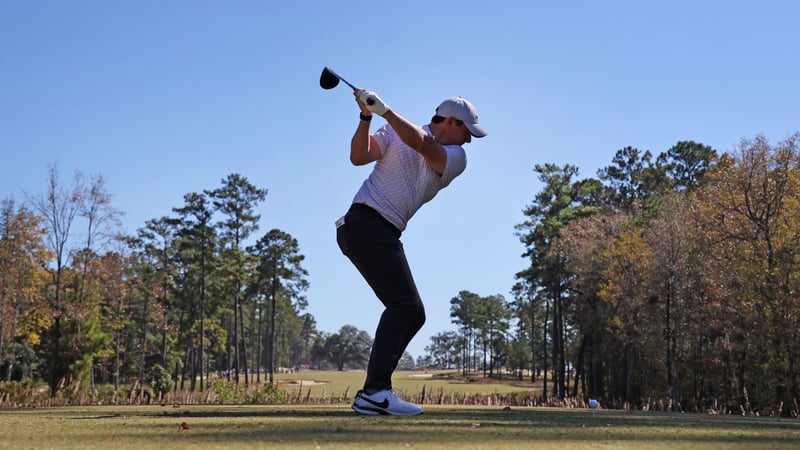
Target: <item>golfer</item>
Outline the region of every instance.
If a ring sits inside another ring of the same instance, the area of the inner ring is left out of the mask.
[[[356,194],[346,215],[337,221],[337,241],[340,248],[356,267],[385,307],[376,330],[363,389],[356,394],[352,407],[358,413],[368,415],[417,415],[423,412],[422,407],[398,398],[392,388],[392,375],[408,344],[425,322],[424,307],[410,270],[400,238],[409,221],[419,208],[452,182],[466,168],[466,154],[461,145],[488,134],[479,126],[477,112],[471,103],[461,97],[449,98],[440,104],[429,124],[420,128],[392,110],[373,92],[358,88],[354,93],[360,112],[360,120],[351,142],[350,161],[357,166],[375,162],[373,169]],[[374,113],[381,116],[388,123],[370,136],[370,123]]]

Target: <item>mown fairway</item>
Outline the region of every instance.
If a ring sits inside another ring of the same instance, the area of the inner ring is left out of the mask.
[[[308,371],[277,375],[275,381],[291,396],[319,403],[321,397],[334,404],[244,405],[167,404],[163,406],[103,406],[0,409],[0,448],[63,449],[153,449],[288,448],[307,449],[350,448],[495,449],[542,448],[687,448],[691,449],[772,448],[800,448],[800,420],[790,419],[606,410],[548,408],[424,405],[425,413],[417,417],[361,417],[351,411],[348,402],[363,381],[364,372]],[[535,389],[531,384],[508,380],[486,384],[477,379],[469,382],[439,373],[396,372],[394,379],[395,388],[412,395],[422,390],[457,394],[518,392]]]
[[[535,386],[528,381],[517,381],[508,376],[501,381],[495,380],[489,384],[489,380],[484,379],[478,374],[474,375],[475,382],[465,382],[458,372],[446,371],[407,371],[397,370],[393,376],[393,387],[404,393],[418,393],[424,389],[429,392],[442,390],[449,393],[466,394],[482,393],[487,394],[531,391],[537,388],[541,391],[541,381]],[[353,395],[363,384],[365,377],[365,371],[304,371],[287,374],[275,374],[275,381],[281,388],[294,395],[308,395],[309,391],[311,397]]]
[[[184,405],[180,406],[126,406],[68,407],[0,410],[0,448],[115,449],[142,449],[296,448],[300,449],[333,448],[416,448],[431,449],[454,448],[717,448],[797,448],[800,444],[800,423],[795,419],[782,419],[666,413],[648,413],[601,410],[594,415],[588,410],[543,408],[462,407],[428,406],[422,416],[402,418],[357,416],[345,405],[309,406],[229,406]]]

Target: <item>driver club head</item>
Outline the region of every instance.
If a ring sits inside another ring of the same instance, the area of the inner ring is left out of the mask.
[[[326,66],[323,70],[320,76],[320,86],[324,89],[329,90],[335,88],[339,83],[340,79],[336,73]]]
[[[339,84],[339,81],[342,81],[355,91],[356,87],[343,78],[331,69],[330,67],[326,66],[323,70],[320,76],[320,86],[324,89],[331,89],[335,87]]]
[[[320,76],[320,85],[322,88],[327,90],[332,89],[338,85],[340,81],[341,81],[348,85],[355,92],[357,88],[339,75],[330,68],[331,67],[326,66],[323,70]],[[373,105],[375,101],[371,98],[366,99],[366,104]]]

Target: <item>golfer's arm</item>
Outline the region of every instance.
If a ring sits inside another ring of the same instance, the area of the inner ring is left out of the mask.
[[[369,135],[370,122],[364,121],[360,121],[356,131],[351,141],[350,160],[353,165],[360,166],[380,159],[380,153],[376,140]]]
[[[447,155],[443,146],[436,142],[434,138],[426,133],[423,128],[412,123],[392,110],[389,110],[381,116],[389,123],[404,143],[412,148],[422,155],[428,163],[440,176],[444,171],[447,159]]]

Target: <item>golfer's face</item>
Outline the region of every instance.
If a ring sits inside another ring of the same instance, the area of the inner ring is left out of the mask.
[[[441,139],[441,143],[447,145],[460,145],[471,142],[471,134],[465,125],[459,120],[452,118],[447,118],[445,124],[445,131]]]

